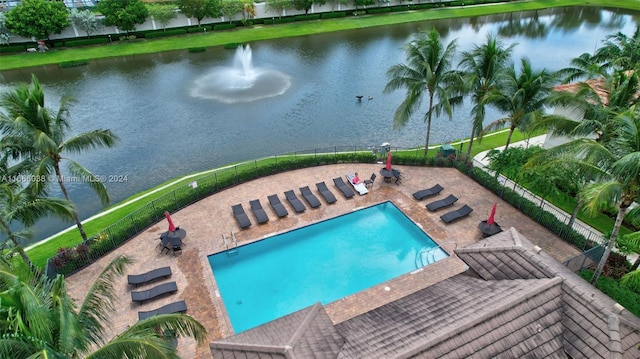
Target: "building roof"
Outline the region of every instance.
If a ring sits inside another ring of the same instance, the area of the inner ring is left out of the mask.
[[[214,358],[246,358],[249,352],[254,358],[327,358],[336,359],[367,358],[465,358],[469,357],[568,358],[616,358],[640,356],[637,346],[640,342],[640,319],[619,305],[524,238],[514,228],[454,252],[471,268],[467,272],[450,278],[334,326],[322,306],[318,304],[231,337],[211,343]],[[281,357],[273,355],[275,347],[279,348]]]

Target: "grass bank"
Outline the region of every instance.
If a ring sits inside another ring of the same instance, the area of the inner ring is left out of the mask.
[[[640,0],[529,0],[487,5],[481,5],[452,8],[443,8],[366,16],[351,17],[313,21],[307,21],[276,25],[263,25],[224,31],[215,31],[156,39],[139,39],[131,41],[115,42],[104,45],[51,51],[44,53],[24,53],[0,56],[0,70],[5,70],[71,62],[82,61],[139,54],[145,54],[199,47],[213,47],[231,43],[240,43],[347,30],[438,19],[468,17],[518,11],[526,11],[568,6],[587,6],[610,7],[636,10],[640,10]]]

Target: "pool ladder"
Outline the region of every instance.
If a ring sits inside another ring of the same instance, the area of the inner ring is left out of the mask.
[[[226,251],[229,256],[238,254],[237,247],[237,239],[234,232],[232,230],[231,233],[233,245],[231,248],[229,242],[224,234],[222,234],[222,238],[226,249]]]

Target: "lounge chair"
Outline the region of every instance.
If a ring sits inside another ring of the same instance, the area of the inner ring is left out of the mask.
[[[299,188],[301,194],[309,204],[312,208],[316,208],[322,205],[321,204],[321,203],[317,197],[313,194],[308,186],[304,186]]]
[[[278,217],[282,218],[288,215],[288,212],[284,205],[281,203],[276,193],[275,195],[269,195],[268,198],[270,204],[273,209],[276,213]]]
[[[329,204],[335,203],[337,200],[333,193],[329,190],[325,182],[320,182],[315,184],[319,192],[324,199]]]
[[[414,199],[419,200],[421,200],[427,197],[433,196],[439,194],[443,189],[442,185],[437,184],[436,185],[430,188],[421,190],[414,193],[413,194]]]
[[[377,177],[375,173],[372,173],[371,178],[364,181],[366,187],[372,187],[373,184],[376,178]]]
[[[242,206],[242,204],[236,204],[238,205],[233,205],[232,208],[234,215],[237,221],[241,228],[246,228],[252,225]]]
[[[285,197],[287,200],[292,206],[297,213],[305,212],[306,208],[302,202],[301,202],[293,191],[294,190],[290,190],[285,192],[284,191]]]
[[[143,302],[157,297],[162,295],[176,292],[178,289],[175,281],[161,284],[150,289],[143,291],[139,291],[131,292],[132,301],[137,302]]]
[[[170,277],[172,274],[170,267],[160,267],[147,272],[142,274],[134,275],[128,275],[128,284],[136,286],[143,285],[158,279]]]
[[[252,200],[250,201],[250,205],[251,209],[259,224],[265,223],[269,221],[269,219],[260,202],[259,199],[255,199],[257,200]]]
[[[138,312],[139,320],[143,320],[156,315],[168,314],[179,313],[183,313],[187,311],[187,306],[185,300],[174,302],[150,311],[142,311]]]
[[[354,196],[355,192],[348,186],[346,184],[341,177],[337,177],[339,178],[334,178],[333,181],[336,187],[342,192],[345,197],[346,198],[350,198]]]
[[[465,205],[457,210],[456,210],[446,213],[440,217],[445,223],[449,223],[467,216],[474,210],[467,205]]]
[[[368,193],[368,189],[367,188],[363,182],[357,183],[358,184],[353,183],[353,179],[355,178],[355,174],[347,174],[346,177],[348,181],[353,187],[360,195],[363,195]]]
[[[450,195],[443,199],[432,202],[427,204],[426,207],[429,211],[436,211],[442,208],[447,207],[452,205],[459,200],[458,199],[458,198],[451,194]]]

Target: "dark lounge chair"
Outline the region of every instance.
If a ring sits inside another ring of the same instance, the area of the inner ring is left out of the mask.
[[[278,194],[274,194],[267,197],[271,206],[276,213],[278,217],[282,218],[288,215],[288,212],[284,205],[281,203],[277,195]]]
[[[313,194],[308,186],[304,186],[299,188],[301,194],[313,209],[321,206],[321,203],[317,197]]]
[[[142,311],[138,312],[139,320],[143,320],[156,315],[168,314],[179,313],[183,313],[187,311],[187,306],[185,300],[174,302],[150,311]]]
[[[342,192],[345,197],[346,198],[350,198],[354,196],[355,196],[355,192],[350,188],[352,187],[347,186],[343,179],[340,177],[336,178],[334,178],[333,181],[336,187]]]
[[[446,213],[440,217],[445,223],[450,223],[457,220],[467,216],[474,210],[467,205],[465,205],[457,210],[456,210]]]
[[[160,267],[145,273],[136,275],[128,275],[128,284],[136,286],[143,285],[158,279],[170,277],[172,274],[170,267]]]
[[[299,213],[303,212],[307,209],[306,208],[302,202],[301,202],[293,191],[294,190],[290,190],[285,192],[284,191],[285,197],[289,203],[293,206],[294,210]]]
[[[252,225],[242,206],[242,204],[232,205],[233,212],[236,219],[238,223],[241,228],[246,228]]]
[[[430,188],[418,191],[414,193],[413,194],[414,199],[419,200],[421,200],[425,198],[439,194],[443,189],[442,185],[437,184],[436,185]]]
[[[319,192],[324,199],[329,204],[335,203],[337,200],[333,193],[329,190],[325,182],[320,182],[315,184]]]
[[[137,302],[143,302],[157,297],[162,295],[176,292],[178,290],[176,282],[172,282],[164,283],[144,291],[131,292],[132,301]]]
[[[260,202],[259,199],[255,199],[257,200],[252,200],[250,201],[250,205],[251,209],[259,224],[265,223],[269,221],[269,219]]]
[[[364,181],[366,187],[372,187],[376,178],[377,177],[375,173],[372,173],[371,178]]]
[[[458,198],[451,194],[450,195],[443,199],[432,202],[427,204],[426,208],[431,211],[436,211],[442,208],[447,207],[452,205],[459,200],[458,199]]]

